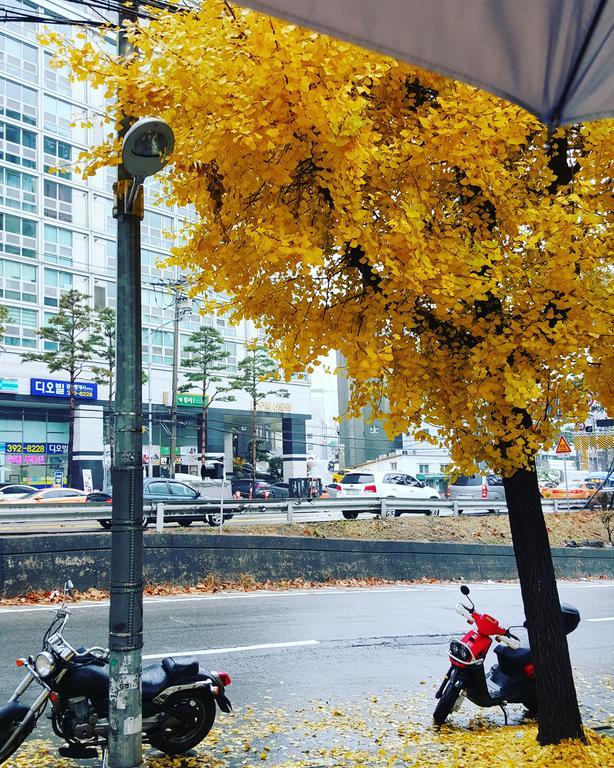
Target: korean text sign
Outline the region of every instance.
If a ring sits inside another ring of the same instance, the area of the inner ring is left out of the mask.
[[[30,393],[37,396],[67,398],[71,396],[71,384],[67,381],[63,381],[32,378],[30,381]],[[72,385],[72,395],[77,399],[91,400],[92,401],[97,399],[97,384],[88,382],[74,382]]]

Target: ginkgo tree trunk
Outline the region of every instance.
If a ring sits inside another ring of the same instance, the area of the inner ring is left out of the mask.
[[[106,117],[114,122],[121,114],[157,114],[171,124],[176,138],[172,169],[164,181],[167,202],[194,206],[198,219],[187,224],[185,245],[174,250],[174,261],[190,275],[194,294],[220,292],[229,297],[227,312],[237,322],[250,317],[266,328],[270,346],[284,375],[307,371],[331,348],[343,353],[352,387],[347,416],[358,415],[366,405],[385,419],[390,433],[433,439],[421,430],[423,422],[436,426],[459,471],[472,472],[480,463],[504,475],[518,567],[538,676],[539,738],[544,744],[581,736],[582,731],[534,469],[536,452],[552,445],[564,422],[584,420],[591,397],[607,408],[614,403],[609,373],[614,367],[611,297],[614,278],[606,257],[611,248],[612,124],[604,121],[560,129],[551,137],[533,116],[484,92],[362,49],[217,2],[175,15],[152,10],[145,34],[132,26],[129,31],[142,56],[123,60],[107,56],[89,39],[76,45],[49,33],[60,60],[70,66],[75,77],[118,93],[118,102],[108,104]],[[92,149],[83,160],[85,173],[117,160],[117,148],[111,141]]]

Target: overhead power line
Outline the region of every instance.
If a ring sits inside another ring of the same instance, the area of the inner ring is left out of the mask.
[[[88,10],[93,14],[101,16],[101,20],[90,18],[62,18],[52,11],[40,6],[35,6],[30,12],[27,5],[19,3],[13,3],[9,1],[0,5],[0,21],[6,22],[37,23],[52,25],[75,26],[88,26],[97,27],[117,24],[117,17],[122,9],[122,3],[115,0],[66,0],[66,2]],[[149,0],[145,6],[137,6],[133,14],[140,19],[150,20],[155,17],[146,9],[151,8],[174,13],[190,10],[190,4],[180,5],[168,3],[161,0]],[[103,15],[110,14],[111,18]]]

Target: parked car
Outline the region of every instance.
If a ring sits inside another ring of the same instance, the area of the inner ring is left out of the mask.
[[[44,489],[36,489],[28,494],[18,499],[14,502],[10,500],[10,503],[29,505],[33,504],[62,503],[70,504],[83,503],[86,501],[87,494],[82,490],[70,488],[48,488]]]
[[[614,473],[610,472],[597,471],[589,473],[584,478],[585,482],[594,484],[599,491],[606,496],[606,506],[611,505],[614,495]]]
[[[577,480],[568,482],[567,488],[564,483],[560,484],[554,488],[543,488],[541,492],[542,497],[546,499],[556,499],[564,502],[569,501],[569,505],[575,507],[586,507],[591,508],[599,506],[607,507],[607,494],[599,489],[598,484]]]
[[[446,497],[451,500],[465,500],[469,499],[482,500],[491,500],[499,502],[505,502],[505,492],[502,479],[500,476],[492,474],[475,474],[467,476],[461,475],[456,478],[454,482],[449,485],[446,493]],[[489,509],[488,511],[494,513],[497,509]]]
[[[256,478],[255,483],[255,492],[253,488],[253,480],[250,478],[240,478],[242,479],[233,480],[231,484],[233,496],[240,494],[240,498],[267,499],[279,499],[288,497],[288,489]]]
[[[354,498],[366,497],[387,499],[391,498],[408,499],[440,499],[439,494],[432,488],[428,487],[413,476],[395,471],[382,471],[366,472],[358,470],[347,472],[341,481],[336,487],[336,498]],[[358,511],[343,511],[343,516],[347,519],[355,519],[358,515]],[[402,510],[395,510],[395,516],[402,514]]]
[[[17,500],[37,491],[38,489],[34,486],[14,484],[4,484],[0,489],[0,503],[3,502],[10,504]]]
[[[143,498],[145,506],[150,507],[159,502],[171,502],[187,504],[203,500],[199,491],[180,481],[164,478],[146,478],[143,482]],[[193,516],[178,512],[173,515],[171,506],[165,510],[165,521],[176,522],[184,528],[200,518],[212,526],[219,525],[219,513],[213,513],[202,516],[197,515]],[[112,503],[112,491],[95,491],[88,495],[87,501],[95,504]],[[150,512],[146,507],[143,517],[143,528],[156,520],[154,509]],[[98,519],[101,526],[107,529],[111,528],[111,519]],[[231,519],[233,514],[225,511],[224,519]]]

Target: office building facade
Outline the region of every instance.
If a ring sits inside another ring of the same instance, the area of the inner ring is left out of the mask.
[[[21,482],[44,485],[66,480],[68,429],[68,391],[65,373],[50,374],[43,364],[22,362],[23,353],[54,348],[36,334],[58,310],[61,295],[73,288],[89,296],[93,309],[116,308],[116,222],[112,215],[114,168],[105,169],[85,181],[74,169],[79,152],[104,139],[99,117],[104,104],[104,93],[84,83],[71,82],[67,71],[52,67],[51,53],[36,41],[43,25],[26,22],[7,22],[0,27],[0,303],[10,311],[0,349],[0,482]],[[182,280],[176,268],[159,266],[179,239],[181,224],[193,212],[157,203],[159,187],[154,178],[145,185],[145,215],[142,225],[142,271],[143,363],[149,377],[143,389],[144,417],[148,432],[144,435],[144,458],[156,474],[168,466],[173,323],[177,293],[167,287]],[[259,410],[259,434],[273,453],[283,455],[285,476],[302,476],[306,472],[305,422],[310,416],[310,384],[307,377],[297,377],[288,384],[289,399],[265,398]],[[108,460],[108,388],[93,383],[93,376],[86,371],[77,401],[74,453],[82,468],[92,470],[95,486],[100,487]],[[236,455],[246,455],[251,434],[250,401],[245,393],[236,393],[236,402],[220,403],[210,409],[208,454],[225,457],[228,472]],[[219,329],[228,353],[225,375],[233,375],[246,346],[258,333],[250,322],[232,327],[223,316],[200,316],[197,302],[181,300],[180,355],[191,333],[205,324]],[[198,457],[198,399],[185,397],[178,402],[178,469],[194,472]],[[78,5],[37,4],[12,0],[11,5],[28,13],[63,18],[90,11]],[[59,27],[64,34],[77,35],[79,28]]]

